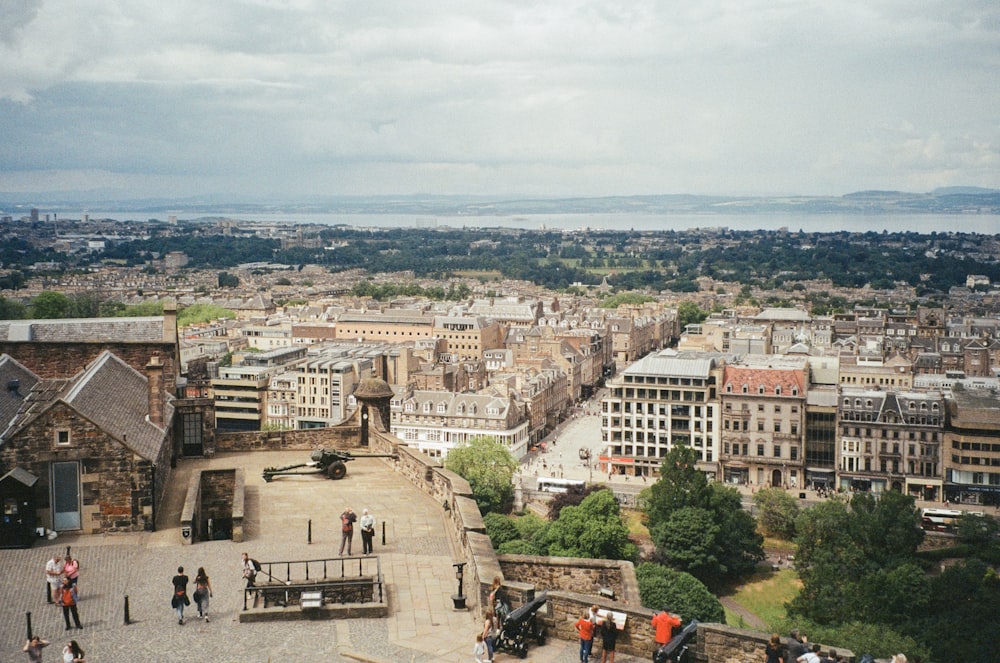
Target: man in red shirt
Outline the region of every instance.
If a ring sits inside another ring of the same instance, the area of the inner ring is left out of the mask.
[[[653,617],[651,623],[655,630],[655,639],[658,647],[667,643],[671,638],[673,634],[673,630],[681,625],[680,617],[676,613],[671,613],[664,607],[660,612]]]
[[[575,624],[575,627],[578,632],[580,639],[580,659],[581,663],[587,663],[592,649],[595,625],[590,617],[589,613],[585,613]]]

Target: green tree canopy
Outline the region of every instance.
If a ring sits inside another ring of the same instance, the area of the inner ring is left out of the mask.
[[[73,304],[69,297],[63,293],[51,291],[43,291],[34,298],[31,303],[31,314],[33,318],[40,319],[58,319],[70,317],[73,308]]]
[[[795,521],[799,513],[798,501],[781,488],[764,488],[755,493],[753,499],[754,503],[757,508],[757,517],[761,528],[765,534],[788,540],[793,539],[795,532]]]
[[[684,301],[678,307],[678,320],[682,331],[687,324],[698,324],[704,321],[708,317],[708,312],[703,310],[695,303],[691,301]]]
[[[445,467],[466,479],[472,488],[473,496],[482,512],[508,512],[513,499],[513,488],[512,479],[518,465],[506,447],[494,438],[487,436],[478,436],[470,440],[465,444],[450,450],[445,459]]]
[[[706,586],[691,574],[658,564],[646,562],[636,566],[636,574],[642,606],[655,610],[659,610],[665,607],[678,614],[685,623],[693,619],[704,622],[725,623],[725,614],[720,601]]]
[[[567,506],[561,510],[559,518],[537,534],[535,538],[548,555],[555,556],[629,560],[637,558],[638,548],[628,540],[628,528],[621,516],[619,504],[610,490],[605,489],[592,493],[577,506]]]
[[[698,453],[687,445],[675,445],[664,458],[659,480],[642,493],[651,536],[661,557],[678,568],[690,572],[712,588],[752,572],[757,562],[763,558],[763,540],[752,517],[742,508],[740,495],[735,489],[719,484],[709,484],[705,474],[697,468]]]

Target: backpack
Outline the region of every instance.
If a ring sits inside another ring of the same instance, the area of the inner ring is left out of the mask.
[[[250,561],[254,569],[254,570],[258,572],[262,570],[262,566],[261,566],[260,562],[255,559],[250,559]]]
[[[875,659],[873,655],[869,654],[862,654],[858,660],[858,663],[875,663]]]

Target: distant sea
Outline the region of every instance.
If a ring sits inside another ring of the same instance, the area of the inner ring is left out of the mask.
[[[519,228],[529,230],[547,229],[565,231],[607,230],[680,231],[699,229],[768,230],[786,229],[791,232],[863,232],[874,231],[931,233],[958,232],[1000,235],[1000,215],[984,214],[949,215],[927,214],[890,214],[868,215],[842,214],[737,214],[729,215],[695,214],[570,213],[564,214],[482,215],[376,214],[302,213],[248,213],[222,214],[216,211],[206,212],[177,210],[169,213],[157,213],[126,211],[104,212],[88,212],[91,218],[110,218],[118,220],[146,220],[153,217],[162,220],[173,214],[180,220],[193,220],[208,217],[269,223],[343,225],[361,228]],[[64,218],[79,218],[79,212],[58,212]]]

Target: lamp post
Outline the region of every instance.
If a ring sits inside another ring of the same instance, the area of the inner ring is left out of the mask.
[[[467,562],[453,563],[453,565],[456,569],[456,576],[458,584],[457,593],[451,597],[454,603],[454,610],[466,610],[466,598],[463,592],[464,567]]]

